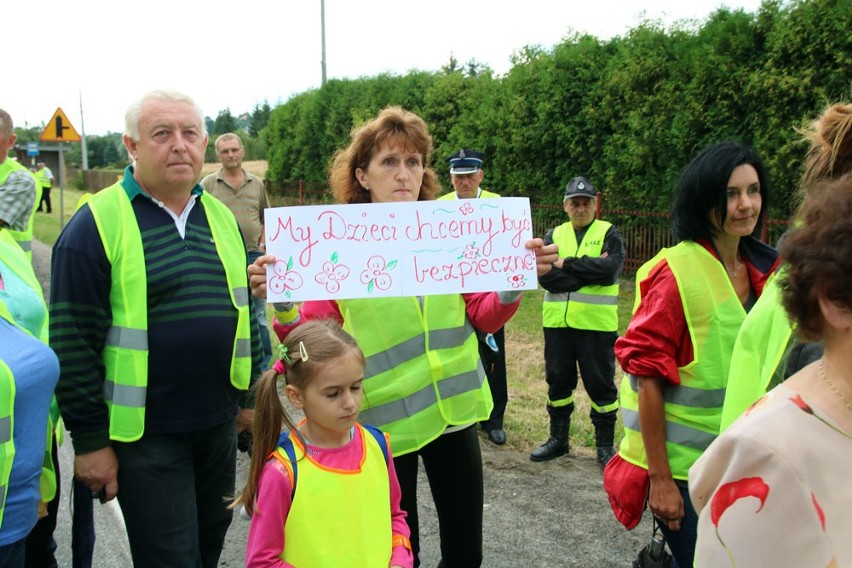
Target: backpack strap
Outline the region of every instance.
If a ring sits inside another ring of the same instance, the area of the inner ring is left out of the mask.
[[[389,447],[385,433],[374,426],[370,425],[362,425],[375,439],[382,451],[387,465],[391,457],[389,453]]]
[[[285,466],[289,475],[291,483],[291,501],[294,500],[298,474],[297,463],[297,459],[293,443],[290,437],[290,432],[282,432],[279,437],[278,444],[278,448],[284,451],[287,461],[281,456],[277,449],[273,451],[271,457],[277,460]]]
[[[282,449],[288,458],[286,462],[277,451],[273,451],[273,457],[284,464],[290,474],[291,482],[291,502],[295,497],[298,474],[297,458],[292,440],[289,432],[282,432],[279,438],[278,447]],[[364,429],[371,434],[378,444],[385,458],[387,466],[391,458],[387,439],[385,433],[373,426],[369,425],[363,425]]]

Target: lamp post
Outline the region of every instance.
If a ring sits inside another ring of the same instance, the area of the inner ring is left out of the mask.
[[[322,86],[324,86],[326,82],[326,55],[325,32],[325,19],[324,0],[321,0],[321,30],[322,52],[322,59],[321,63],[322,71]]]

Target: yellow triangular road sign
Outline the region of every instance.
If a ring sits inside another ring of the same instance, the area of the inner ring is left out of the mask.
[[[81,141],[81,137],[74,128],[61,108],[57,108],[55,112],[39,137],[40,141],[49,142],[77,142]]]

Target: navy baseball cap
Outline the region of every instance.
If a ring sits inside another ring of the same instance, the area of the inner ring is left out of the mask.
[[[585,177],[579,176],[570,180],[566,187],[564,195],[564,200],[573,197],[585,197],[596,198],[596,193],[594,187]]]
[[[460,175],[473,174],[481,169],[486,154],[475,150],[467,149],[462,149],[449,157],[450,169],[450,173]]]

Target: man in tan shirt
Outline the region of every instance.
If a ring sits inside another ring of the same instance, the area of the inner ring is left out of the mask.
[[[264,209],[270,206],[263,179],[245,171],[241,166],[245,151],[239,136],[233,133],[224,133],[215,140],[215,148],[222,167],[216,172],[205,177],[200,183],[204,190],[221,200],[234,214],[241,230],[247,249],[248,264],[252,264],[254,260],[265,253],[264,230]],[[252,297],[253,307],[260,328],[263,347],[263,370],[268,368],[272,352],[270,338],[266,318],[266,307],[264,299]]]

